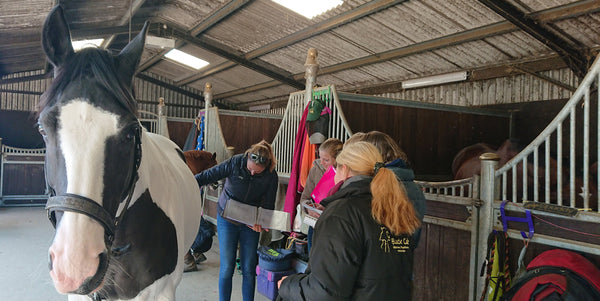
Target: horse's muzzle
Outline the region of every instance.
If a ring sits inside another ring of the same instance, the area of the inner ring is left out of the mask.
[[[81,285],[77,290],[70,292],[71,294],[88,295],[97,289],[101,286],[108,268],[108,261],[109,263],[107,252],[104,252],[99,255],[99,263],[98,268],[94,276],[87,278]]]

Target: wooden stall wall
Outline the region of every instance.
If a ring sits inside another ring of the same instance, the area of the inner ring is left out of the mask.
[[[195,126],[192,120],[188,121],[167,121],[167,125],[169,132],[169,138],[174,142],[182,149],[184,149],[184,146],[189,133],[193,128]]]
[[[510,119],[506,117],[501,117],[426,109],[381,104],[341,101],[341,104],[349,125],[353,132],[376,130],[384,132],[396,139],[407,154],[413,166],[417,179],[433,181],[442,180],[450,180],[452,176],[451,167],[453,158],[462,148],[476,143],[483,142],[499,146],[509,137],[510,125]]]
[[[469,252],[471,243],[470,232],[432,224],[424,224],[422,230],[420,244],[415,251],[414,265],[413,301],[429,301],[433,300],[442,301],[469,300],[469,269],[470,263]]]
[[[220,114],[219,117],[224,138],[228,146],[234,147],[234,153],[237,154],[245,152],[251,145],[261,141],[263,139],[272,144],[272,142],[282,121],[282,118],[266,118],[254,117]]]
[[[221,114],[219,116],[221,124],[221,129],[227,145],[235,148],[235,154],[243,153],[246,150],[253,144],[257,143],[263,139],[270,143],[272,142],[276,134],[282,119],[279,115],[272,118],[266,118],[246,116]],[[194,125],[192,121],[168,121],[169,136],[182,150],[190,131]]]

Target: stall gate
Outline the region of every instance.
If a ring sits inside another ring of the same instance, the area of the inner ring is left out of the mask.
[[[598,198],[600,191],[600,167],[597,162],[600,157],[600,96],[597,92],[600,82],[600,64],[597,58],[590,70],[567,104],[537,138],[504,166],[498,167],[499,156],[491,152],[481,155],[481,176],[450,182],[417,182],[424,190],[427,201],[427,210],[423,227],[423,235],[415,256],[415,300],[479,300],[485,289],[484,278],[478,274],[486,258],[487,236],[494,230],[506,231],[512,242],[524,241],[556,248],[563,248],[596,256],[600,255],[600,231],[597,226],[600,221]],[[468,248],[469,259],[464,258]]]
[[[465,179],[445,182],[432,182],[414,181],[423,189],[427,202],[427,209],[422,228],[421,240],[415,252],[414,269],[414,286],[413,300],[471,300],[478,276],[478,265],[476,261],[478,250],[479,207],[481,203],[479,197],[479,176]]]
[[[290,95],[282,122],[272,143],[274,154],[278,161],[276,169],[279,175],[285,177],[289,178],[292,168],[294,146],[300,122],[305,108],[308,103],[306,95],[307,91],[300,91],[289,94]],[[337,138],[343,141],[347,140],[352,134],[341,108],[336,90],[333,85],[326,86],[312,89],[311,97],[318,97],[325,100],[326,106],[330,108],[331,112],[328,136],[330,138]]]
[[[38,205],[47,199],[44,172],[44,168],[45,148],[35,149],[26,149],[13,147],[2,144],[2,140],[0,138],[0,206],[15,206]]]

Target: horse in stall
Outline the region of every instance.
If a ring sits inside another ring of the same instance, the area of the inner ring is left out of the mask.
[[[217,164],[216,157],[216,153],[211,153],[206,151],[200,150],[190,150],[184,152],[185,161],[193,174],[197,174],[203,171],[216,165]]]
[[[452,163],[452,170],[454,179],[461,179],[468,178],[481,173],[481,161],[478,156],[488,152],[495,153],[499,156],[499,167],[504,165],[519,153],[521,149],[515,141],[507,140],[498,148],[484,143],[478,143],[464,148],[456,154]],[[557,187],[558,180],[557,169],[557,161],[553,158],[549,158],[550,202],[556,205],[558,192]],[[529,158],[526,165],[527,175],[527,195],[524,200],[533,200],[534,188],[534,165]],[[564,174],[561,177],[563,185],[561,191],[563,202],[568,202],[570,195],[569,176]],[[591,209],[597,210],[597,189],[594,181],[590,181],[589,185],[590,203]],[[545,180],[545,171],[544,164],[538,165],[538,175],[537,180],[539,184],[539,193],[540,201],[543,201],[544,192],[541,187]],[[516,178],[518,184],[523,183],[523,163],[521,162],[516,165]],[[509,199],[512,194],[512,171],[509,171],[507,177],[507,195]],[[582,191],[576,191],[575,207],[581,208],[583,202]],[[575,176],[575,189],[583,189],[583,178],[580,176]],[[523,198],[523,190],[521,186],[517,184],[517,198]],[[539,162],[544,162],[542,157]]]
[[[69,28],[62,7],[55,6],[44,23],[42,38],[43,50],[54,67],[54,81],[40,99],[38,114],[39,131],[46,143],[46,180],[50,195],[46,207],[49,219],[57,230],[49,250],[49,263],[50,275],[57,291],[68,295],[68,300],[175,300],[175,290],[182,277],[184,265],[183,258],[191,245],[199,227],[201,211],[200,190],[177,145],[167,138],[147,132],[139,122],[132,87],[133,77],[143,51],[148,24],[117,56],[105,50],[90,47],[75,53],[72,47]]]

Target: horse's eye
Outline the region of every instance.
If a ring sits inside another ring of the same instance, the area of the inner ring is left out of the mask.
[[[42,137],[45,139],[46,137],[47,136],[45,131],[42,125],[40,124],[38,124],[38,130]]]
[[[126,138],[128,140],[133,140],[136,136],[137,131],[138,133],[138,127],[137,125],[129,128],[127,133]]]

